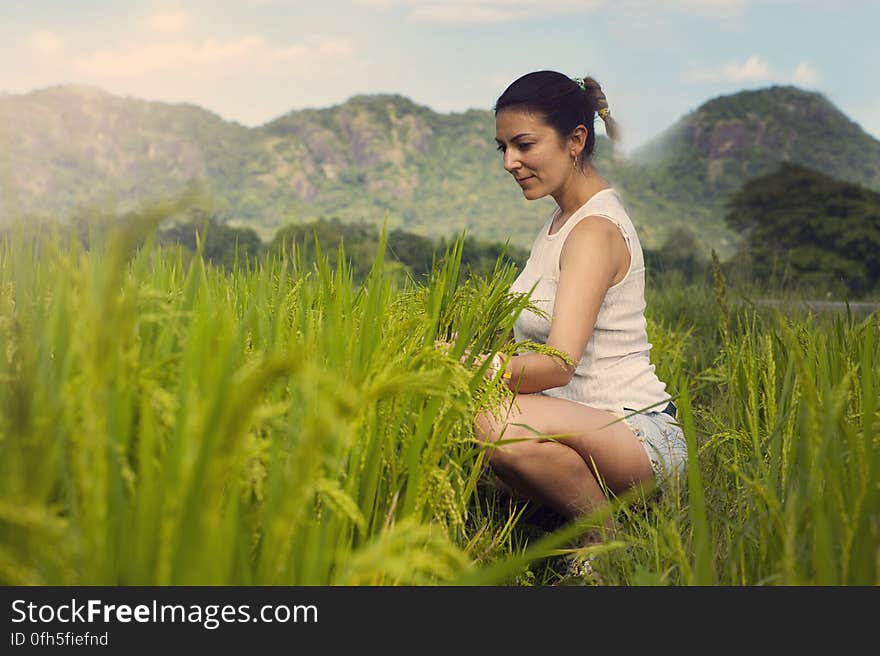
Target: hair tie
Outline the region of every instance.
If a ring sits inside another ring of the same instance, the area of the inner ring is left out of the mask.
[[[607,106],[598,110],[597,112],[600,118],[604,121],[610,116],[610,110]],[[581,90],[586,91],[586,86],[584,78],[569,78],[573,81],[579,86]],[[604,94],[602,94],[602,99],[604,102]]]

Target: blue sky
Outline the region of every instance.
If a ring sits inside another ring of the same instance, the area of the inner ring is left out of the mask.
[[[624,149],[637,147],[710,98],[742,90],[786,83],[821,92],[873,136],[880,139],[880,83],[875,69],[880,61],[880,0],[667,0],[305,0],[2,0],[3,18],[0,24],[0,92],[21,93],[60,83],[93,84],[117,94],[170,102],[192,102],[247,126],[258,125],[294,109],[335,105],[358,93],[399,93],[443,113],[490,107],[513,79],[532,70],[553,69],[572,75],[592,74],[604,85],[612,111],[624,129]]]

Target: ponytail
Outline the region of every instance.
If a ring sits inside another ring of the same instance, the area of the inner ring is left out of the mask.
[[[583,77],[584,90],[589,94],[596,112],[603,121],[605,125],[606,135],[613,141],[619,141],[621,136],[620,126],[611,115],[607,99],[599,83],[591,77]]]

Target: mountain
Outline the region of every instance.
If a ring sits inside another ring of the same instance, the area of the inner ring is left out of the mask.
[[[659,177],[671,175],[691,181],[691,188],[673,193],[714,199],[737,188],[746,180],[776,170],[781,162],[797,162],[803,166],[871,188],[880,188],[880,142],[872,138],[819,93],[803,91],[795,87],[778,87],[744,92],[711,100],[634,153],[635,159],[644,163]]]
[[[169,104],[115,96],[92,87],[58,86],[22,95],[0,95],[0,218],[18,214],[48,214],[63,219],[79,206],[100,205],[124,209],[157,195],[179,192],[193,179],[201,180],[216,202],[212,208],[235,224],[253,227],[267,240],[284,223],[310,221],[323,217],[380,224],[387,212],[390,230],[398,226],[429,237],[449,236],[463,230],[475,237],[529,247],[538,228],[555,206],[551,198],[527,202],[502,166],[494,142],[493,112],[477,109],[443,115],[396,94],[357,95],[334,107],[294,111],[257,128],[247,128],[190,104]],[[645,245],[657,248],[673,227],[684,226],[694,231],[699,241],[727,253],[734,239],[723,223],[723,200],[742,183],[789,160],[874,189],[880,188],[880,145],[821,96],[790,87],[774,87],[712,99],[627,160],[613,157],[610,141],[600,135],[594,161],[600,172],[620,189]]]
[[[160,194],[179,190],[192,177],[226,181],[228,188],[242,187],[247,177],[245,163],[255,158],[250,130],[193,105],[172,105],[114,96],[92,87],[66,86],[50,88],[25,95],[11,95],[0,99],[0,190],[9,202],[0,204],[0,211],[11,212],[10,204],[17,202],[23,211],[53,214],[61,218],[78,205],[93,203],[132,205]]]
[[[335,107],[292,112],[255,130],[264,165],[260,173],[261,182],[271,188],[273,220],[309,220],[323,216],[337,216],[346,221],[366,220],[379,223],[387,211],[390,228],[400,227],[430,237],[448,236],[463,230],[476,237],[491,240],[506,240],[529,247],[542,221],[555,208],[552,199],[543,199],[536,204],[525,200],[503,168],[494,141],[494,116],[490,111],[472,110],[461,113],[441,114],[397,94],[357,95]]]
[[[723,230],[724,202],[748,180],[776,171],[783,162],[794,163],[870,189],[880,190],[880,142],[869,135],[820,94],[789,86],[775,86],[712,99],[684,117],[658,137],[634,152],[623,185],[637,201],[638,208],[653,208],[655,219],[662,225],[699,225],[726,244],[730,243]]]

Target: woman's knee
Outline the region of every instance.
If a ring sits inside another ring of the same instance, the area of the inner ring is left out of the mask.
[[[475,437],[482,442],[493,443],[500,439],[504,424],[500,422],[488,411],[483,411],[476,415],[473,426]]]
[[[492,428],[490,422],[490,418],[486,417],[487,413],[483,412],[477,414],[474,420],[473,428],[476,439],[484,442],[488,441],[492,431]]]
[[[538,443],[528,441],[503,444],[493,444],[487,448],[486,458],[490,466],[499,476],[508,477],[521,475],[524,468],[524,462],[535,456],[534,451]]]
[[[517,395],[512,407],[505,412],[483,410],[476,415],[473,426],[476,438],[484,442],[494,443],[502,438],[506,439],[515,436],[519,436],[518,428],[512,424],[521,423],[535,423],[531,421],[526,421],[525,414],[519,406],[519,402],[523,395]]]

